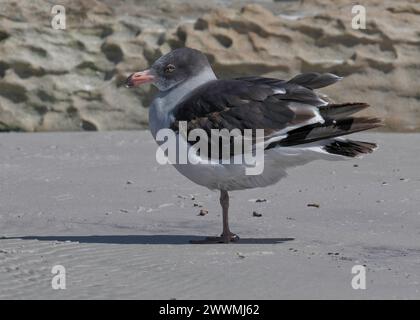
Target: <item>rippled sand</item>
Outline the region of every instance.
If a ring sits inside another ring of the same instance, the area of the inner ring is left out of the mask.
[[[420,152],[420,134],[362,134],[361,138],[378,142],[381,149],[364,159],[337,163],[317,162],[290,172],[289,177],[273,187],[231,193],[231,228],[243,238],[238,244],[222,245],[190,245],[188,241],[220,233],[221,223],[218,194],[192,184],[169,166],[159,166],[155,160],[155,145],[148,132],[110,132],[94,133],[0,134],[0,298],[95,299],[99,298],[200,299],[357,298],[418,298],[420,286],[420,175],[418,160]],[[353,290],[351,268],[357,264],[367,266],[366,290]],[[63,265],[66,270],[66,290],[51,289],[53,265]],[[210,211],[207,215],[199,216],[201,208]],[[262,215],[254,216],[253,211]]]

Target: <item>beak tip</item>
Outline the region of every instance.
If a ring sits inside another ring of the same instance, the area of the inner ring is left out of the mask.
[[[137,72],[132,74],[125,80],[124,84],[126,88],[132,88],[142,84],[147,83],[153,82],[154,76],[150,74],[150,70],[144,70],[146,71]]]
[[[133,83],[132,79],[132,75],[130,75],[124,82],[124,86],[127,88],[132,88],[134,86]]]

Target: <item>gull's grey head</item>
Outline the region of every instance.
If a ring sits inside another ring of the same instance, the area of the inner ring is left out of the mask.
[[[128,77],[125,83],[127,87],[133,87],[145,83],[152,83],[161,91],[166,91],[185,81],[186,80],[198,75],[211,67],[205,55],[198,50],[187,48],[180,48],[172,51],[156,60],[148,70],[134,73]]]

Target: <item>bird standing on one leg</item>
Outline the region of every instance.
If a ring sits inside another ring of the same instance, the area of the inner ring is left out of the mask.
[[[223,214],[223,231],[221,237],[211,237],[202,242],[231,242],[239,238],[230,231],[228,220],[229,196],[227,191],[269,186],[286,176],[286,170],[318,159],[339,160],[357,157],[372,152],[377,146],[373,143],[345,139],[340,137],[348,134],[382,126],[378,118],[352,117],[351,115],[368,107],[367,103],[350,103],[336,104],[328,102],[325,96],[319,94],[313,90],[333,84],[342,78],[331,74],[307,73],[298,75],[288,81],[270,78],[251,76],[227,80],[218,80],[204,54],[197,50],[186,48],[181,48],[172,51],[155,61],[149,70],[134,73],[126,79],[126,87],[133,87],[145,83],[153,83],[159,90],[149,109],[149,124],[152,135],[155,139],[160,129],[171,129],[187,144],[189,149],[195,147],[185,140],[179,125],[183,121],[187,121],[187,134],[195,129],[202,129],[210,136],[213,129],[239,130],[243,136],[247,129],[255,130],[263,128],[264,171],[258,175],[247,175],[246,170],[250,164],[225,164],[221,158],[205,157],[201,154],[194,154],[198,163],[174,164],[175,168],[182,174],[194,182],[213,190],[220,190],[220,202]],[[228,142],[231,159],[239,154],[232,153],[234,146],[231,138]],[[239,156],[244,156],[247,151],[244,148]],[[258,143],[253,141],[254,148]],[[209,141],[209,149],[213,145]]]

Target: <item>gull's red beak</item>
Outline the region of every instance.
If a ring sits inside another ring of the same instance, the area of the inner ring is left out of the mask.
[[[129,88],[135,87],[142,84],[153,82],[154,78],[149,69],[144,71],[138,72],[132,74],[126,79],[125,84],[126,87]]]

